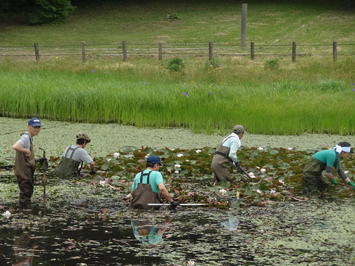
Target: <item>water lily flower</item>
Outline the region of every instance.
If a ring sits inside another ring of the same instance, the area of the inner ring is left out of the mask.
[[[256,192],[260,194],[262,194],[262,191],[259,189],[257,189]]]
[[[270,192],[270,194],[272,194],[276,193],[276,190],[275,189],[271,189]]]
[[[101,186],[104,186],[106,182],[104,181],[106,180],[100,180],[99,183]]]
[[[261,150],[265,150],[263,149],[265,148],[261,147],[256,148],[261,151]]]
[[[120,157],[120,153],[119,152],[115,152],[113,155],[114,158],[117,159]]]
[[[200,153],[201,151],[202,150],[198,149],[197,148],[196,153]]]
[[[289,150],[293,150],[293,148],[291,147],[286,148]]]
[[[189,260],[187,263],[188,266],[194,266],[195,264],[196,263],[192,260]]]
[[[8,210],[6,211],[1,215],[6,218],[7,218],[7,219],[11,217],[12,213],[11,215],[11,211],[10,213]]]
[[[261,173],[265,173],[266,171],[266,169],[262,168],[260,170]]]
[[[255,178],[255,176],[253,172],[249,172],[248,174],[250,178]]]
[[[348,174],[350,172],[346,170],[346,171],[343,172],[346,174]]]
[[[179,153],[178,155],[177,153],[177,157],[183,157],[185,155],[183,153]]]
[[[177,170],[176,169],[174,173],[176,174],[179,174],[179,171]]]
[[[224,189],[220,189],[219,192],[222,194],[224,194],[228,192]]]
[[[285,185],[285,182],[284,181],[279,179],[278,181],[282,184]]]
[[[174,167],[177,168],[181,168],[181,165],[179,164],[175,164]]]

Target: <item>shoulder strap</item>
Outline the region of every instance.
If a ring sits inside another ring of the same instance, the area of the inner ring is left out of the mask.
[[[70,146],[68,146],[67,150],[64,156],[65,157],[67,158],[68,152],[71,151],[72,151],[71,156],[68,158],[72,159],[75,151],[79,148],[81,148],[79,146],[74,148]]]
[[[30,135],[26,132],[21,134],[20,135],[20,136],[25,135],[27,135],[28,136],[30,141],[30,145],[32,146],[32,139]]]
[[[229,139],[233,137],[235,137],[231,135],[227,137],[227,139],[226,137],[222,143],[222,145]]]
[[[144,173],[144,171],[142,171],[141,174],[140,179],[140,183],[143,183],[143,176],[147,176],[147,184],[150,184],[149,179],[150,179],[150,175],[152,171],[147,172],[149,173]]]

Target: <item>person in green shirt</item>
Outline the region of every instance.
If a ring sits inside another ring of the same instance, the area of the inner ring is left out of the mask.
[[[348,157],[350,153],[354,153],[349,142],[341,142],[332,149],[330,150],[323,150],[316,153],[312,155],[312,159],[305,167],[303,172],[302,181],[303,186],[305,194],[309,194],[316,191],[322,192],[328,187],[329,181],[333,184],[338,184],[337,180],[333,173],[333,169],[342,178],[345,183],[355,188],[355,183],[348,178],[342,169],[340,164],[340,160]],[[323,171],[325,171],[323,176]]]
[[[153,209],[153,207],[148,205],[148,203],[162,203],[161,195],[165,199],[170,203],[172,208],[175,209],[179,204],[173,200],[165,186],[164,181],[162,175],[159,171],[161,164],[161,159],[157,156],[151,155],[147,157],[146,165],[146,169],[136,175],[132,184],[131,188],[132,192],[131,194],[132,196],[131,207],[137,209]],[[154,209],[158,209],[157,207]]]

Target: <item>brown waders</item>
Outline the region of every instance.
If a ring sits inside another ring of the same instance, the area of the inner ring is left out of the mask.
[[[327,179],[322,176],[322,172],[326,169],[326,164],[314,158],[312,158],[312,159],[306,166],[303,172],[302,181],[303,186],[304,190],[304,193],[308,194],[315,191],[323,192],[329,185],[329,183]]]
[[[76,161],[72,159],[75,152],[79,147],[71,148],[73,147],[68,147],[67,151],[55,170],[55,174],[59,177],[62,178],[66,178],[75,177],[79,176],[80,172],[79,165],[80,167],[81,162]],[[69,158],[67,156],[69,151],[73,151],[72,152]]]
[[[31,198],[33,193],[34,185],[35,158],[33,150],[32,140],[30,136],[30,148],[31,154],[28,158],[23,152],[16,151],[15,166],[14,170],[16,176],[20,191],[19,196],[19,204],[20,208],[29,208],[31,204]],[[23,133],[26,134],[28,133]]]
[[[230,148],[223,146],[223,141],[217,148],[215,153],[213,157],[211,166],[213,170],[215,178],[218,182],[223,181],[227,181],[231,182],[233,181],[231,177],[232,172],[231,165],[232,160],[229,157]]]
[[[148,206],[147,204],[150,203],[162,203],[162,201],[158,193],[153,192],[150,185],[149,178],[152,171],[148,172],[150,173],[145,173],[141,172],[140,181],[140,182],[137,187],[137,189],[132,192],[132,196],[133,198],[131,203],[131,207],[137,209],[159,209],[159,207]],[[143,177],[147,175],[147,184],[143,184]]]

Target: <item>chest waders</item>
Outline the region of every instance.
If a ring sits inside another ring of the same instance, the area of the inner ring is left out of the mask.
[[[32,139],[27,132],[22,135],[28,135],[30,140],[30,148],[31,154],[28,158],[23,152],[16,151],[15,165],[14,170],[16,176],[20,191],[19,196],[19,204],[21,208],[26,208],[30,207],[31,199],[33,193],[34,183],[35,159],[33,150]]]
[[[82,162],[79,162],[72,159],[75,152],[79,147],[71,148],[73,147],[69,146],[64,156],[59,164],[55,170],[55,174],[59,177],[62,178],[66,178],[75,177],[79,176],[82,164]],[[71,157],[67,157],[70,150],[72,152],[70,156]]]
[[[160,198],[159,194],[152,191],[149,180],[150,178],[151,171],[148,173],[143,173],[143,171],[142,170],[140,178],[140,182],[137,187],[137,189],[132,192],[132,196],[133,198],[131,203],[131,207],[137,209],[159,209],[156,207],[149,206],[146,204],[151,203],[161,203],[162,201]],[[143,184],[143,177],[147,175],[147,184]]]
[[[232,182],[231,173],[231,164],[232,160],[229,157],[230,147],[226,147],[222,145],[229,139],[233,136],[229,136],[218,146],[212,160],[211,166],[213,170],[215,178],[218,182],[221,181],[226,181]]]

